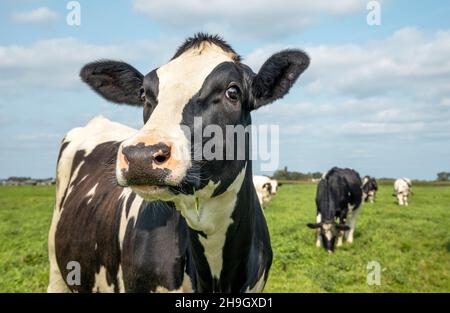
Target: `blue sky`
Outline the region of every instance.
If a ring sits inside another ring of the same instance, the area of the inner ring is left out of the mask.
[[[121,59],[132,64],[144,73],[166,62],[185,38],[199,31],[221,34],[255,71],[274,52],[289,47],[304,49],[311,56],[311,65],[287,97],[254,113],[253,118],[255,124],[269,123],[280,125],[280,167],[287,166],[292,170],[307,171],[324,171],[335,165],[353,167],[361,173],[384,177],[404,176],[422,179],[434,179],[438,171],[450,171],[450,19],[450,3],[446,1],[379,1],[381,8],[381,26],[370,26],[366,24],[367,1],[348,0],[338,1],[297,1],[175,0],[81,1],[81,26],[70,26],[66,24],[67,1],[5,0],[0,3],[0,156],[0,177],[16,176],[53,177],[59,142],[69,129],[83,125],[90,119],[99,114],[134,127],[142,126],[142,114],[140,109],[110,104],[96,95],[80,82],[77,74],[82,65],[92,60],[103,58]]]

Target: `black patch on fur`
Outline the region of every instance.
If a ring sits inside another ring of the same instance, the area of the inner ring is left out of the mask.
[[[128,198],[126,205],[126,216],[128,219],[129,212],[131,208],[131,206],[136,197],[136,194],[135,193],[131,193]]]
[[[136,222],[133,217],[128,223],[123,244],[122,259],[122,265],[126,292],[145,292],[156,291],[156,287],[162,287],[171,290],[179,289],[182,285],[186,261],[186,255],[188,247],[188,241],[187,226],[185,221],[172,205],[161,201],[149,202],[143,201]]]
[[[159,84],[159,78],[155,69],[148,74],[144,78],[143,87],[143,91],[145,95],[143,115],[144,125],[148,120],[152,113],[158,104]]]

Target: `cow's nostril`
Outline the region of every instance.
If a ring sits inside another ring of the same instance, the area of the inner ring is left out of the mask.
[[[166,162],[167,162],[170,157],[170,149],[159,150],[156,154],[153,155],[153,161],[158,165],[160,165]]]
[[[154,157],[155,163],[160,164],[161,164],[167,161],[168,157],[164,155],[159,155]]]

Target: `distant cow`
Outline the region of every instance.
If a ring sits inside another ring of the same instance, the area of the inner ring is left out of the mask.
[[[402,205],[408,206],[408,198],[409,196],[412,192],[412,183],[410,179],[406,178],[400,178],[395,181],[394,186],[394,190],[396,197],[397,195],[398,203],[399,205],[404,206]]]
[[[369,176],[365,176],[362,181],[363,200],[366,202],[374,203],[375,199],[376,193],[378,190],[378,186],[376,181],[375,178]]]
[[[346,230],[346,238],[348,243],[353,243],[353,235],[360,206],[362,201],[361,179],[359,174],[355,171],[351,169],[343,169],[335,167],[323,176],[317,187],[316,201],[317,209],[316,224],[310,223],[307,226],[317,230],[317,237],[316,246],[320,247],[321,245],[331,254],[334,250],[336,238],[338,236],[337,246],[342,245],[342,240]],[[349,223],[347,220],[348,214],[350,214]]]
[[[253,177],[253,181],[257,194],[260,205],[263,207],[267,206],[268,202],[270,202],[272,196],[276,194],[278,187],[282,184],[279,184],[277,180],[273,179],[270,178],[266,176],[262,176],[254,175]]]

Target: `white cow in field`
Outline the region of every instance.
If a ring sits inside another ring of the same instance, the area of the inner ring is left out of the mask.
[[[395,181],[394,186],[394,190],[398,200],[398,204],[402,206],[404,206],[402,205],[408,206],[408,197],[412,192],[412,183],[410,179],[406,178],[400,178]]]
[[[266,176],[262,176],[254,175],[253,177],[253,181],[257,194],[261,207],[265,207],[271,199],[273,195],[277,194],[277,190],[279,185],[278,180],[272,179]]]

